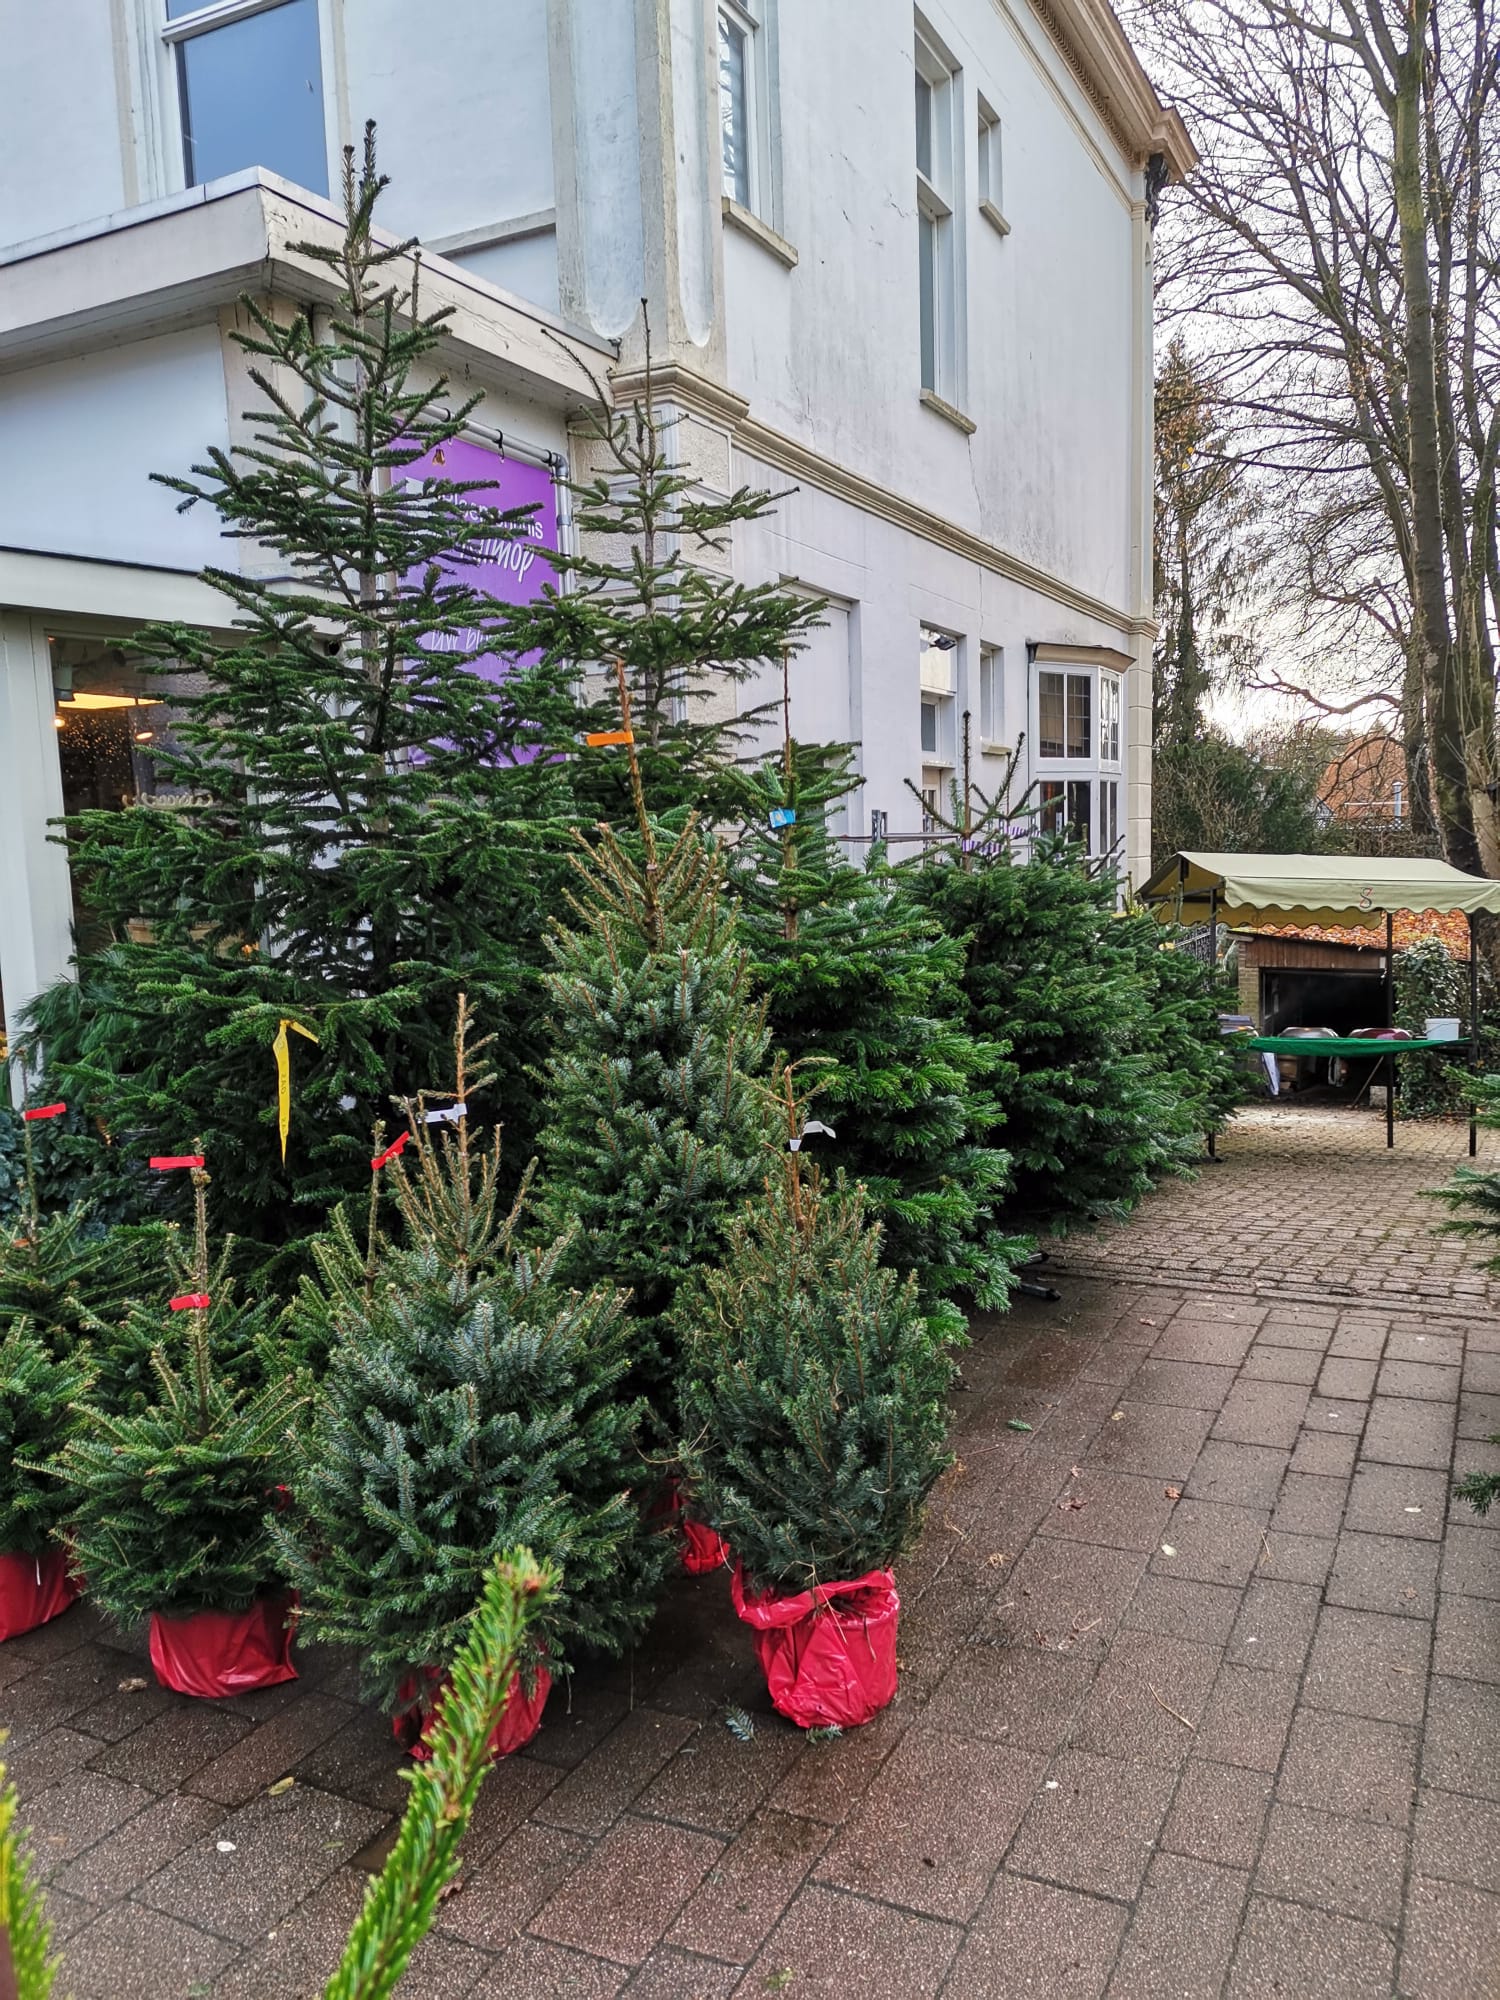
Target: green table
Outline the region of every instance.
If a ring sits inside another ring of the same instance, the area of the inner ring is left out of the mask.
[[[1464,1052],[1472,1061],[1473,1046],[1467,1038],[1443,1039],[1401,1039],[1372,1036],[1349,1037],[1291,1036],[1257,1036],[1241,1031],[1226,1036],[1227,1045],[1248,1051],[1303,1058],[1341,1057],[1386,1060],[1388,1072],[1386,1117],[1388,1147],[1394,1147],[1394,1118],[1395,1056],[1406,1053],[1439,1051]],[[1475,1156],[1477,1144],[1477,1124],[1474,1110],[1471,1106],[1469,1129],[1469,1155]]]

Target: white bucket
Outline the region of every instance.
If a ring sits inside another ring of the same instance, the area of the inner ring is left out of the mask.
[[[1459,1039],[1460,1021],[1458,1017],[1437,1017],[1426,1019],[1424,1023],[1425,1039],[1441,1041],[1455,1041]]]

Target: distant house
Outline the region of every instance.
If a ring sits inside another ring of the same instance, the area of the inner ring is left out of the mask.
[[[1342,1033],[1384,1023],[1385,935],[1383,923],[1379,928],[1267,926],[1235,934],[1240,1011],[1250,1016],[1261,1033],[1277,1033],[1294,1026],[1330,1027]],[[1397,953],[1426,937],[1437,936],[1453,958],[1467,962],[1469,947],[1467,919],[1460,913],[1396,913],[1393,922],[1393,941]]]

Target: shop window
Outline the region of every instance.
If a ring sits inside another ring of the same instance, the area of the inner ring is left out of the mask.
[[[167,0],[165,39],[174,54],[186,184],[193,186],[251,167],[263,167],[320,195],[329,193],[318,0],[229,0],[206,6],[203,0]]]

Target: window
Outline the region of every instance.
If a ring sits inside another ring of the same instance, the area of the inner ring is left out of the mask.
[[[955,406],[959,400],[963,302],[956,212],[958,122],[956,116],[959,75],[934,45],[920,30],[915,41],[915,149],[918,225],[918,284],[921,388]]]
[[[950,769],[954,762],[956,665],[959,643],[956,637],[923,625],[920,629],[919,679],[920,687],[920,748],[926,763]]]
[[[1039,666],[1035,674],[1033,726],[1037,760],[1048,773],[1038,788],[1037,830],[1041,833],[1068,833],[1082,843],[1092,859],[1119,859],[1122,835],[1121,806],[1124,725],[1122,677],[1105,666]]]
[[[1098,853],[1106,858],[1116,856],[1120,839],[1119,814],[1119,781],[1115,779],[1101,779],[1099,786],[1099,828]]]
[[[980,745],[982,750],[1003,745],[1004,738],[1003,689],[1003,650],[997,647],[981,647],[979,674],[979,725]]]
[[[978,99],[978,136],[977,159],[978,195],[980,211],[1001,234],[1008,234],[1009,226],[1003,212],[1002,189],[1003,185],[1001,127],[999,117],[981,95]]]
[[[1100,744],[1099,756],[1102,763],[1118,765],[1120,761],[1121,684],[1118,676],[1101,671],[1099,678]]]
[[[206,7],[203,0],[167,0],[166,42],[174,51],[186,183],[192,186],[257,165],[324,196],[330,191],[325,131],[318,0],[226,0]]]
[[[780,228],[778,191],[773,185],[771,130],[773,122],[775,0],[720,0],[718,15],[722,185],[724,196],[774,228]]]
[[[1039,788],[1039,810],[1036,821],[1038,832],[1046,836],[1062,832],[1064,821],[1065,784],[1060,780],[1043,780]]]
[[[1051,759],[1089,759],[1092,755],[1092,675],[1088,673],[1041,672],[1038,676],[1038,756]]]
[[[938,712],[937,703],[933,700],[924,698],[921,703],[921,717],[920,746],[923,753],[935,758],[938,751]]]

